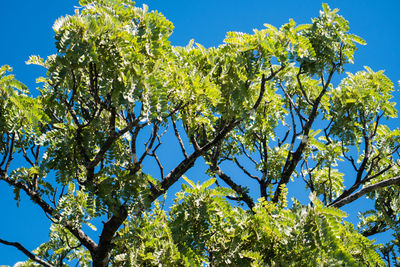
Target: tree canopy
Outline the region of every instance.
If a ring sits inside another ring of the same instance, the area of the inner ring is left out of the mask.
[[[38,78],[40,94],[35,94],[11,75],[9,66],[0,67],[0,179],[12,187],[17,204],[24,193],[40,208],[52,223],[48,240],[32,252],[17,242],[0,239],[0,244],[13,246],[30,258],[17,266],[65,266],[74,263],[84,266],[329,266],[380,266],[393,263],[399,265],[399,153],[400,130],[388,127],[386,122],[398,116],[393,99],[394,85],[383,71],[374,71],[368,67],[354,74],[345,72],[347,64],[353,62],[357,45],[366,45],[363,39],[351,33],[348,21],[324,4],[318,16],[308,24],[298,25],[292,20],[278,28],[269,24],[252,33],[228,32],[222,45],[208,48],[192,41],[185,47],[172,46],[169,40],[174,25],[157,11],[149,11],[147,6],[137,7],[129,0],[81,0],[75,14],[59,18],[54,24],[57,53],[46,58],[31,56],[27,63],[45,67],[47,76]],[[345,220],[346,213],[339,209],[363,197],[373,199],[375,206],[361,215],[357,227]],[[308,204],[289,198],[288,183],[294,183],[309,196]],[[186,172],[203,164],[209,178],[201,184],[196,177],[185,177]],[[165,207],[166,194],[181,179],[185,180],[171,207]],[[375,244],[373,235],[384,232],[393,234],[392,240],[385,245]],[[85,230],[88,226],[99,231],[97,237]]]

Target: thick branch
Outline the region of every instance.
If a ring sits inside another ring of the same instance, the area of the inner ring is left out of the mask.
[[[400,176],[396,176],[396,177],[389,179],[370,185],[363,188],[357,192],[342,199],[338,201],[336,201],[328,205],[337,208],[339,208],[358,199],[359,198],[368,193],[378,189],[392,185],[400,185]]]
[[[7,173],[12,160],[13,160],[13,154],[15,139],[15,134],[13,133],[11,138],[11,142],[10,146],[8,159],[4,170],[5,170],[5,173]]]
[[[258,98],[255,103],[252,109],[252,113],[253,111],[254,113],[260,104],[265,92],[265,83],[267,80],[264,75],[264,74],[262,75],[261,84],[260,93]],[[272,77],[271,75],[269,78]]]
[[[3,157],[0,163],[0,168],[2,167],[6,160],[9,152],[9,148],[8,144],[10,139],[9,134],[6,134],[7,139],[5,143],[6,144],[4,150],[2,157]]]
[[[237,184],[228,176],[222,171],[218,165],[212,167],[212,170],[227,184],[238,194],[240,199],[244,201],[251,211],[254,206],[254,203],[252,199],[245,191],[243,187]]]
[[[100,267],[108,266],[109,256],[110,258],[110,252],[112,248],[112,241],[116,232],[128,216],[128,213],[125,206],[123,204],[117,213],[115,214],[105,223],[102,231],[97,249],[95,251],[95,255],[93,258],[93,267]]]
[[[364,158],[358,170],[356,178],[356,183],[360,182],[362,178],[362,175],[366,167],[369,160],[369,158],[370,150],[369,152],[370,139],[365,129],[365,122],[362,124],[364,125],[363,134],[365,146],[364,151]],[[363,117],[362,115],[361,117]]]
[[[39,258],[24,247],[19,243],[17,242],[11,242],[1,239],[0,238],[0,243],[10,246],[14,246],[15,247],[22,252],[30,259],[44,266],[49,267],[53,267],[54,265],[48,263]]]
[[[363,231],[361,233],[363,236],[367,237],[380,233],[386,232],[389,229],[383,221],[378,221],[377,223],[376,221],[374,226]]]
[[[341,200],[346,198],[352,194],[354,192],[362,185],[371,180],[381,175],[394,166],[392,165],[388,165],[388,166],[381,170],[375,174],[371,176],[368,176],[363,179],[359,181],[354,183],[349,189],[344,191],[340,196],[335,199],[332,203],[340,202]]]

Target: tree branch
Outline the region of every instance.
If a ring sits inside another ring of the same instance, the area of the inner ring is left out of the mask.
[[[272,69],[271,68],[271,73],[266,79],[264,74],[262,74],[261,85],[260,92],[259,96],[250,112],[250,113],[255,112],[260,104],[265,92],[265,82],[270,80],[274,78],[277,74],[285,68],[285,65],[281,65],[281,67],[276,71],[272,71]]]
[[[303,115],[302,116],[300,110],[293,101],[292,96],[289,95],[281,83],[279,83],[279,87],[281,88],[285,95],[287,100],[290,102],[291,106],[293,106],[293,108],[296,112],[300,120],[300,122],[304,121],[308,121],[307,120]]]
[[[240,199],[244,201],[251,211],[254,206],[254,203],[252,199],[245,191],[243,187],[237,184],[228,176],[222,171],[218,165],[214,165],[213,167],[212,165],[212,171],[214,172],[227,184],[238,194]]]
[[[173,125],[175,135],[178,141],[181,148],[181,150],[185,158],[188,158],[188,156],[182,140],[178,130],[175,122],[173,118],[171,118],[171,121]]]
[[[116,232],[125,220],[127,218],[128,214],[126,207],[123,205],[121,205],[118,212],[113,215],[104,225],[100,238],[98,246],[95,251],[93,259],[93,267],[100,267],[108,266],[109,256],[110,258],[110,252],[112,248],[112,241]]]
[[[4,173],[7,173],[12,160],[13,160],[13,154],[15,139],[15,133],[13,133],[11,138],[11,142],[9,152],[8,160],[7,160]]]
[[[389,179],[370,185],[367,186],[363,188],[357,192],[344,198],[340,200],[335,201],[329,204],[328,206],[333,206],[331,207],[339,208],[358,199],[359,198],[368,193],[378,189],[392,185],[400,185],[400,176],[396,176],[396,177]]]
[[[297,81],[301,92],[304,98],[308,104],[313,105],[314,105],[310,100],[307,95],[306,92],[305,92],[300,79],[300,75],[302,74],[301,69],[302,71],[302,66],[300,66],[299,70],[296,76]]]
[[[3,173],[0,173],[0,180],[2,180],[9,184],[11,187],[22,189],[31,199],[35,203],[40,206],[45,213],[50,215],[57,220],[61,218],[60,214],[56,213],[54,209],[45,201],[41,198],[39,194],[31,189],[23,183],[19,181],[15,181],[8,177],[4,170]],[[97,244],[88,236],[80,229],[70,222],[68,220],[63,226],[70,231],[92,254],[97,247]]]
[[[240,122],[236,120],[231,120],[214,138],[214,139],[210,141],[203,146],[196,150],[179,164],[168,174],[164,178],[161,182],[159,189],[152,188],[152,192],[149,199],[152,202],[164,193],[171,186],[189,169],[193,166],[195,161],[207,151],[214,146],[223,140],[228,133]]]
[[[273,202],[277,202],[281,193],[282,187],[280,186],[289,182],[290,178],[302,156],[304,150],[308,142],[308,135],[310,131],[314,121],[316,118],[318,113],[318,109],[322,98],[327,91],[332,78],[336,68],[335,63],[330,73],[328,79],[318,96],[315,100],[313,104],[311,113],[304,127],[302,132],[303,136],[301,141],[297,149],[294,153],[289,153],[288,158],[291,157],[291,159],[286,163],[284,168],[278,185],[273,198]]]
[[[54,267],[54,265],[50,264],[43,260],[39,258],[19,243],[17,242],[11,242],[1,239],[0,238],[0,243],[2,243],[2,244],[15,247],[22,252],[30,259],[46,267]]]
[[[245,169],[247,168],[243,168],[245,167],[241,165],[236,158],[233,158],[233,162],[236,163],[237,166],[248,176],[253,179],[258,181],[259,183],[261,180],[260,178],[249,173],[250,172]]]
[[[89,169],[94,168],[103,158],[105,154],[112,145],[116,139],[117,139],[123,135],[127,132],[133,129],[133,127],[137,124],[138,120],[136,120],[129,124],[118,132],[112,132],[105,142],[101,147],[99,152],[96,155],[94,159],[87,164],[86,168]]]

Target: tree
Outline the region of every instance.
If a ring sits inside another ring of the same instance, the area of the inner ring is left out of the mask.
[[[335,76],[343,77],[346,64],[352,62],[357,43],[365,44],[363,39],[350,33],[347,21],[326,5],[311,25],[298,25],[292,20],[278,29],[270,24],[252,34],[229,32],[223,44],[216,48],[206,48],[192,41],[185,47],[173,47],[168,40],[174,26],[159,12],[136,7],[130,0],[99,1],[81,0],[75,15],[60,18],[53,25],[58,53],[45,59],[33,55],[28,62],[46,67],[47,75],[37,80],[42,83],[39,96],[35,96],[11,75],[8,65],[0,68],[0,128],[2,139],[0,150],[0,179],[13,187],[18,204],[21,191],[40,207],[52,223],[48,241],[31,253],[20,243],[0,239],[0,243],[16,247],[30,258],[19,266],[41,265],[56,266],[76,262],[83,266],[134,265],[194,266],[206,263],[211,266],[316,265],[384,265],[384,261],[397,263],[399,198],[398,154],[400,131],[391,129],[383,123],[397,115],[392,99],[393,84],[381,71],[375,72],[369,68],[354,74],[349,73],[334,87]],[[375,201],[375,208],[363,214],[357,230],[343,219],[347,215],[338,208],[365,196]],[[304,192],[310,193],[310,204],[294,200],[290,208],[287,204],[287,183],[305,183]],[[200,164],[203,158],[210,180],[197,185],[183,175]],[[163,197],[181,177],[186,182],[168,213],[163,206]],[[394,240],[382,247],[366,238],[387,231],[394,232]],[[100,235],[95,238],[86,233],[84,225],[100,228]],[[241,182],[235,175],[240,171],[249,178]],[[341,170],[348,164],[355,171],[344,174]],[[169,149],[170,157],[161,157],[159,151]],[[256,185],[257,191],[250,191],[250,184]]]

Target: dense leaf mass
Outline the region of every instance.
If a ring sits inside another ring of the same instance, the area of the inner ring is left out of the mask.
[[[290,209],[261,199],[259,203],[253,208],[254,213],[250,213],[239,207],[233,207],[224,197],[235,193],[225,188],[208,189],[207,185],[212,184],[212,180],[200,185],[184,186],[182,191],[177,194],[176,203],[167,214],[161,207],[159,202],[155,202],[155,208],[137,221],[132,221],[131,229],[122,232],[116,243],[119,251],[125,252],[116,257],[116,263],[121,264],[148,266],[200,266],[204,263],[217,266],[341,266],[384,265],[375,249],[379,247],[355,231],[352,225],[348,223],[343,223],[342,219],[346,214],[335,208],[323,207],[322,203],[314,196],[310,205],[304,206],[297,202]],[[127,240],[135,240],[131,247],[126,247]]]
[[[52,223],[48,241],[30,253],[22,244],[1,239],[0,243],[16,247],[30,259],[16,266],[65,266],[76,263],[80,266],[378,266],[398,264],[399,210],[399,151],[400,131],[384,124],[397,116],[392,94],[395,86],[382,72],[367,68],[354,74],[345,72],[346,64],[353,62],[357,44],[364,45],[366,41],[351,33],[348,21],[324,4],[319,16],[306,25],[298,25],[292,20],[278,28],[270,24],[252,33],[228,32],[222,45],[206,48],[192,40],[186,47],[172,46],[169,41],[174,26],[161,13],[138,7],[129,0],[81,0],[75,14],[59,18],[54,24],[57,53],[46,58],[31,56],[27,63],[46,67],[46,76],[37,78],[41,85],[39,94],[34,94],[9,74],[11,67],[0,67],[0,179],[12,187],[18,204],[22,192],[42,209]],[[357,227],[345,221],[346,214],[339,208],[362,197],[374,200],[374,208],[360,215],[360,222]],[[310,201],[304,204],[293,198],[288,207],[288,183],[297,183],[297,190],[310,195]],[[181,179],[185,180],[182,190],[176,194],[174,205],[165,207],[167,191]],[[188,170],[201,168],[209,179],[203,184],[192,182],[200,177],[185,177]],[[383,232],[393,233],[393,240],[384,245],[374,244],[374,240],[367,238]],[[333,82],[339,74],[343,78],[336,86]],[[87,226],[98,232],[86,231]]]

